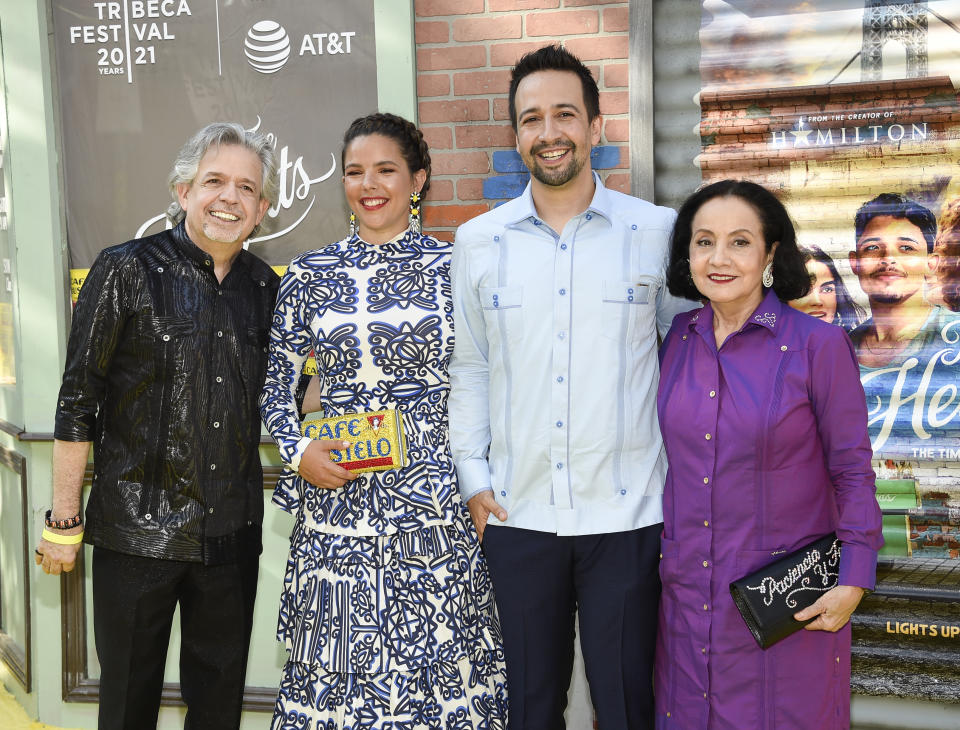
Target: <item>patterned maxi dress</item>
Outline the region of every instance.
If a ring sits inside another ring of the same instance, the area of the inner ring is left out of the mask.
[[[506,729],[506,683],[502,649],[488,574],[469,515],[460,498],[448,445],[446,406],[448,391],[447,367],[453,343],[449,268],[452,245],[409,231],[394,241],[372,246],[356,236],[294,258],[282,282],[272,328],[270,356],[260,412],[286,458],[301,436],[294,394],[298,376],[310,352],[315,350],[325,415],[398,408],[407,434],[408,466],[400,470],[363,474],[340,489],[320,489],[286,471],[275,488],[273,502],[296,516],[279,612],[278,634],[288,651],[272,725],[273,730]]]

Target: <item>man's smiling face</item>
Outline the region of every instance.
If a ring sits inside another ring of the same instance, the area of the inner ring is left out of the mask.
[[[577,179],[581,175],[591,175],[590,154],[592,146],[599,143],[601,119],[588,120],[580,78],[573,72],[549,70],[536,72],[524,77],[518,85],[514,101],[517,115],[517,150],[534,178],[541,183],[553,187],[562,187]]]
[[[177,189],[178,199],[185,212],[185,224],[188,235],[197,246],[211,254],[219,244],[235,244],[244,242],[265,214],[269,204],[261,195],[262,165],[257,155],[245,147],[237,145],[211,146],[200,161],[195,178],[191,184],[178,184]]]

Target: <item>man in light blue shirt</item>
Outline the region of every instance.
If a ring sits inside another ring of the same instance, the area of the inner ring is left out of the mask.
[[[674,212],[605,188],[590,167],[590,148],[601,140],[598,88],[587,67],[564,49],[551,45],[526,55],[513,69],[509,107],[521,155],[533,178],[521,196],[459,227],[453,257],[455,348],[451,362],[450,437],[462,493],[481,537],[494,582],[507,659],[511,730],[561,729],[573,658],[574,620],[577,613],[592,701],[602,730],[653,727],[651,675],[659,593],[658,560],[666,463],[656,418],[657,333],[665,334],[674,315],[691,307],[690,301],[674,299],[665,288],[665,268]]]

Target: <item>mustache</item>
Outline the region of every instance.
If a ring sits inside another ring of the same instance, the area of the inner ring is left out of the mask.
[[[874,278],[894,274],[898,276],[904,277],[906,276],[906,272],[898,266],[890,265],[882,265],[877,271],[871,274],[871,278]]]
[[[575,145],[570,142],[562,142],[558,141],[556,142],[545,142],[534,145],[531,149],[531,154],[537,154],[544,150],[553,148],[554,149],[560,148],[570,150],[575,149]]]

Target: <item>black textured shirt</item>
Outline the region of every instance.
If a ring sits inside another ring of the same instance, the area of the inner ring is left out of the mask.
[[[190,241],[181,223],[175,229],[106,249],[97,257],[83,285],[74,312],[56,418],[55,437],[62,441],[94,442],[94,482],[87,505],[85,538],[88,543],[131,554],[212,564],[236,560],[240,551],[259,550],[262,518],[262,471],[258,454],[260,426],[257,402],[264,381],[268,331],[279,277],[262,260],[241,250],[222,283],[216,279],[212,258]]]

